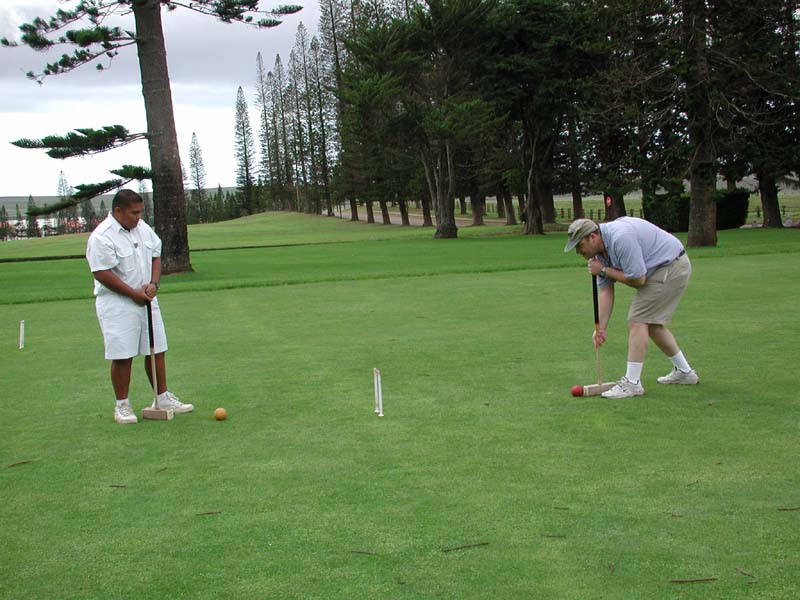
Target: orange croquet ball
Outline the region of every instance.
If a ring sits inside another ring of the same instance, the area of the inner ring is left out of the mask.
[[[215,409],[214,414],[214,418],[219,421],[226,420],[227,416],[227,412],[224,408],[220,407]]]

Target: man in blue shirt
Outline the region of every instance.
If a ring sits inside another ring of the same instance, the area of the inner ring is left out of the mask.
[[[565,253],[573,249],[587,260],[589,273],[598,277],[598,289],[599,326],[593,337],[594,346],[600,347],[607,339],[606,329],[614,307],[614,284],[618,282],[637,289],[628,314],[629,331],[627,372],[614,387],[601,395],[607,398],[623,398],[644,395],[644,389],[641,383],[641,375],[649,337],[673,363],[673,371],[657,380],[661,384],[696,384],[700,381],[681,351],[673,335],[667,327],[687,287],[691,274],[691,264],[682,244],[676,237],[645,220],[631,217],[622,217],[611,222],[598,224],[588,219],[577,219],[570,225]]]

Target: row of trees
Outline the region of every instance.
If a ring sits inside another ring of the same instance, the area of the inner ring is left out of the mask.
[[[718,174],[733,182],[750,173],[758,179],[766,226],[781,226],[776,194],[782,177],[798,172],[800,72],[797,41],[798,7],[796,0],[577,0],[321,0],[320,36],[311,40],[301,27],[286,68],[278,56],[271,71],[266,72],[260,55],[256,57],[256,105],[259,111],[258,158],[252,150],[253,141],[243,93],[237,95],[237,177],[244,213],[259,210],[258,197],[280,208],[331,214],[332,199],[348,201],[355,216],[358,201],[378,202],[385,215],[385,202],[419,200],[435,216],[437,237],[456,237],[455,196],[467,194],[478,211],[482,195],[493,194],[509,204],[513,193],[525,197],[526,233],[543,233],[543,223],[554,220],[553,196],[556,191],[572,192],[575,214],[581,214],[584,190],[605,190],[609,219],[625,214],[624,194],[637,186],[647,196],[661,189],[676,193],[688,178],[691,186],[690,246],[716,244],[713,192]],[[62,65],[47,65],[50,73],[60,73],[136,41],[142,70],[152,169],[157,228],[164,239],[167,271],[189,269],[183,193],[175,188],[175,172],[181,173],[176,142],[162,134],[171,127],[171,101],[147,92],[155,81],[169,94],[160,18],[160,5],[184,6],[172,0],[80,0],[79,11],[29,25],[23,41],[35,47],[51,32],[87,15],[92,25],[80,39],[83,47],[98,46],[95,55],[83,49]],[[228,21],[244,21],[259,3],[248,0],[198,1],[186,5]],[[136,36],[104,30],[101,17],[125,4],[136,17]],[[129,141],[128,133],[110,129],[116,141]],[[169,218],[159,226],[159,214]]]
[[[553,193],[572,193],[575,214],[581,214],[584,190],[604,191],[610,219],[626,214],[623,196],[637,187],[648,198],[660,191],[680,193],[688,179],[691,190],[690,246],[716,244],[714,192],[718,175],[731,186],[748,174],[758,181],[766,227],[782,227],[776,194],[783,178],[800,172],[800,68],[797,33],[800,16],[796,0],[616,0],[612,2],[540,0],[457,0],[393,1],[321,0],[320,42],[304,43],[301,31],[290,61],[295,67],[267,107],[266,124],[289,122],[292,128],[262,127],[262,131],[288,159],[302,206],[316,208],[314,198],[330,192],[350,202],[355,214],[357,200],[384,203],[423,198],[436,215],[436,237],[455,237],[454,199],[468,194],[479,212],[482,198],[491,194],[509,205],[513,193],[526,197],[526,233],[543,233],[543,223],[555,221]],[[329,173],[321,167],[321,156],[334,166]],[[278,61],[270,80],[281,82]]]
[[[437,237],[456,237],[454,199],[470,195],[474,223],[482,223],[483,198],[494,195],[509,224],[515,221],[512,196],[524,198],[525,233],[542,233],[544,223],[555,221],[554,193],[572,193],[574,214],[582,215],[582,195],[586,190],[605,191],[608,219],[627,214],[623,195],[638,188],[646,199],[661,193],[680,195],[687,179],[691,190],[690,245],[716,244],[714,191],[720,175],[731,189],[746,175],[754,175],[759,185],[766,227],[782,227],[777,195],[782,178],[800,172],[800,69],[798,65],[798,2],[777,0],[756,3],[733,0],[617,0],[613,2],[538,0],[431,0],[409,2],[342,0],[321,0],[320,37],[310,38],[301,24],[285,70],[280,55],[266,74],[261,54],[256,57],[256,103],[260,117],[257,160],[244,94],[239,87],[236,106],[237,182],[243,194],[245,214],[263,207],[332,214],[332,200],[349,202],[354,221],[361,201],[372,221],[375,202],[388,221],[387,202],[397,201],[405,224],[409,200],[422,204],[427,222],[435,215]]]
[[[50,210],[46,202],[40,207],[32,195],[28,197],[27,208],[24,216],[17,203],[13,225],[5,206],[0,207],[0,240],[7,240],[17,238],[30,238],[73,233],[90,232],[105,218],[108,209],[104,198],[100,198],[97,209],[92,198],[85,198],[78,204],[73,204],[69,201],[75,191],[62,171],[59,175],[56,206],[65,205],[67,207],[54,211]],[[140,182],[139,191],[144,200],[143,213],[142,217],[148,224],[153,224],[153,210],[152,201],[145,182]],[[34,217],[38,213],[55,215],[47,220]]]
[[[0,206],[0,240],[4,241],[16,238],[33,238],[72,233],[88,232],[94,229],[101,220],[90,201],[83,203],[80,208],[80,216],[78,206],[58,211],[53,219],[40,219],[30,215],[36,212],[37,204],[33,196],[29,196],[25,216],[21,211],[18,203],[15,207],[15,217],[12,223],[5,206]],[[105,203],[101,199],[100,206],[100,214],[105,214]]]

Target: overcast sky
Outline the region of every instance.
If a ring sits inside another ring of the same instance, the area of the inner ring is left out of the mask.
[[[62,53],[71,53],[71,47],[64,46],[47,53],[36,53],[24,47],[0,49],[0,196],[53,196],[57,194],[59,172],[63,171],[70,185],[104,181],[115,176],[107,171],[125,164],[150,165],[145,140],[89,158],[51,159],[41,150],[20,149],[8,143],[21,138],[39,138],[51,134],[64,134],[76,128],[121,124],[131,132],[145,132],[146,126],[135,47],[124,48],[106,71],[98,72],[91,63],[69,73],[46,78],[42,86],[24,76],[28,70],[39,72],[46,62],[54,62]],[[302,22],[311,35],[316,34],[319,17],[318,0],[298,0],[305,9],[283,19],[283,24],[276,28],[260,30],[240,24],[226,24],[181,8],[162,14],[179,146],[185,169],[189,169],[188,152],[192,134],[196,133],[202,151],[208,187],[235,185],[234,121],[237,87],[242,86],[249,106],[251,125],[257,140],[259,122],[254,101],[257,53],[261,52],[266,69],[271,70],[278,53],[285,67],[294,42],[298,24]],[[60,7],[71,8],[77,3],[72,0],[1,0],[0,5],[0,37],[18,40],[19,25],[38,16],[49,17]],[[133,15],[123,18],[121,26],[133,30]],[[282,3],[261,1],[263,9]],[[136,181],[129,186],[136,189]]]

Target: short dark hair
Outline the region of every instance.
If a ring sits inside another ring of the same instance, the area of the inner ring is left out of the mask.
[[[122,189],[116,193],[112,201],[112,210],[117,207],[126,208],[134,203],[140,203],[144,201],[139,194],[132,190],[126,189]]]

